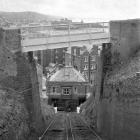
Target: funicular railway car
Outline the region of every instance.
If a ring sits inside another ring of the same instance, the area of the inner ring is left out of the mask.
[[[55,74],[51,76],[49,80],[48,79],[46,88],[47,86],[48,103],[53,106],[58,108],[58,110],[65,111],[75,111],[77,106],[78,106],[86,100],[87,87],[87,83],[86,81],[80,72],[79,72],[71,66],[65,66],[65,67],[56,72]]]

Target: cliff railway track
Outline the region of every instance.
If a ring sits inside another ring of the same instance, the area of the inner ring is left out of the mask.
[[[103,140],[100,136],[87,125],[78,114],[74,113],[58,113],[52,120],[49,124],[48,126],[44,132],[40,138],[39,136],[39,140]]]
[[[56,115],[50,122],[48,126],[44,132],[39,138],[39,140],[67,140],[63,138],[67,137],[66,136],[65,126],[64,123],[65,125],[65,120],[61,118],[64,118],[64,114],[62,113],[60,113]]]
[[[70,112],[69,117],[71,120],[71,125],[72,129],[71,127],[75,140],[103,140],[97,133],[97,132],[90,128],[90,127],[82,118],[81,116],[80,118],[80,115],[76,113],[71,113]]]

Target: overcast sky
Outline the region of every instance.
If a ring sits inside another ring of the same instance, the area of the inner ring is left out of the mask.
[[[71,18],[76,19],[80,19],[80,18],[84,19],[100,21],[109,20],[119,19],[123,19],[140,18],[140,0],[0,0],[0,10],[3,11],[15,11],[13,12],[20,11],[34,11],[49,15],[53,15]]]

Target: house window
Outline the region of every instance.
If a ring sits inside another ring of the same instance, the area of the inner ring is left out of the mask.
[[[91,64],[91,69],[94,70],[96,69],[96,65],[95,64]]]
[[[90,76],[93,80],[94,79],[94,75],[95,76],[93,71],[92,73],[91,71]]]
[[[90,82],[91,86],[93,84],[93,80],[91,80]]]
[[[74,92],[77,93],[77,87],[74,87]]]
[[[55,93],[56,91],[56,87],[52,87],[52,92]]]
[[[91,56],[91,61],[95,61],[96,59],[96,57],[95,56]]]
[[[86,55],[84,58],[84,62],[88,62],[88,57]]]
[[[88,65],[84,65],[84,70],[87,70],[88,69]]]
[[[90,75],[93,76],[93,72],[91,70]]]
[[[70,95],[70,88],[63,88],[63,94],[66,95]]]

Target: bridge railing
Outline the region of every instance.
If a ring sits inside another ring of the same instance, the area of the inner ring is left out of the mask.
[[[90,35],[91,33],[108,32],[108,23],[97,23],[99,24],[91,23],[83,23],[81,24],[66,24],[68,25],[64,24],[59,25],[45,26],[34,26],[23,28],[22,29],[22,37],[23,41],[25,39],[42,38],[46,38],[56,36],[66,36],[66,35],[68,36],[76,34],[88,34]]]

